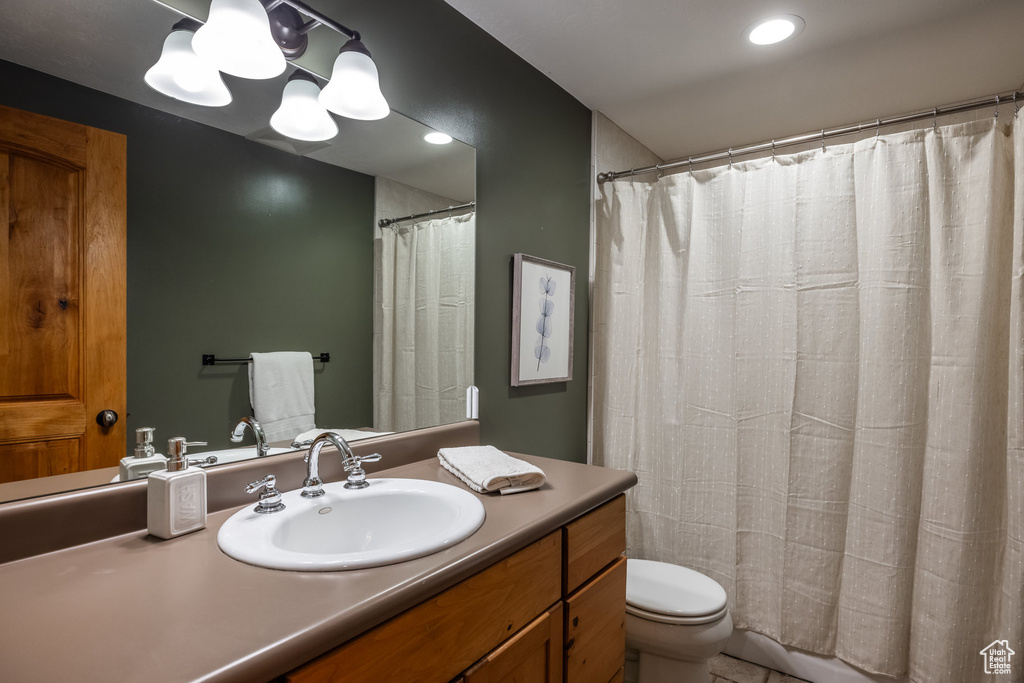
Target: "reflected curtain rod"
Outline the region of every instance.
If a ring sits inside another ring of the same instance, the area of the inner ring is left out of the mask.
[[[475,208],[475,200],[461,205],[452,206],[442,209],[438,209],[416,214],[390,219],[386,218],[380,219],[378,223],[379,227],[384,228],[403,221],[426,217],[440,213],[450,213],[454,211],[462,210],[471,208]]]
[[[1019,98],[1024,103],[1024,92],[1016,91],[1007,92],[957,104],[934,108],[928,111],[924,111],[850,125],[830,130],[823,129],[818,132],[804,134],[776,140],[772,140],[743,147],[696,155],[646,167],[598,174],[597,181],[602,183],[622,177],[670,170],[685,166],[723,160],[761,152],[774,151],[778,148],[818,141],[824,146],[825,141],[836,137],[853,134],[875,129],[877,135],[879,128],[930,119],[935,119],[939,116],[954,114],[994,106],[998,117],[998,106],[1015,103],[1015,115],[1019,108],[1016,104]]]

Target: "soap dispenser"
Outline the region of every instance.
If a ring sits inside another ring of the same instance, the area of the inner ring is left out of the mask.
[[[151,472],[166,469],[167,465],[167,458],[160,454],[156,453],[153,444],[154,427],[141,427],[136,429],[136,445],[133,456],[129,456],[121,459],[119,481],[127,481],[144,478]]]
[[[150,473],[148,477],[148,512],[147,517],[149,533],[160,538],[168,539],[204,528],[206,524],[207,508],[206,473],[202,468],[189,468],[190,462],[186,456],[187,446],[206,445],[206,442],[187,442],[184,437],[176,437],[168,440],[168,452],[167,469]]]

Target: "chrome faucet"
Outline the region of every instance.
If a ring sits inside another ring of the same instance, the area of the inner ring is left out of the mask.
[[[364,462],[375,462],[381,460],[382,456],[376,453],[365,456],[355,456],[345,438],[331,432],[324,432],[314,439],[304,459],[307,464],[307,476],[303,483],[302,497],[313,498],[324,495],[318,468],[320,453],[324,445],[331,443],[342,455],[345,471],[350,473],[344,488],[353,489],[366,488],[369,484],[365,479],[365,472],[360,465]]]
[[[257,420],[253,417],[246,416],[242,418],[234,428],[229,440],[234,443],[241,443],[246,426],[250,428],[256,440],[257,457],[265,457],[268,453],[268,449],[267,442],[263,428]]]

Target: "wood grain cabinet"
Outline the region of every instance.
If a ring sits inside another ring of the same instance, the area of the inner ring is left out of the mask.
[[[563,604],[559,602],[528,626],[472,666],[460,680],[466,683],[561,683],[563,679]]]
[[[625,650],[625,501],[622,495],[488,568],[279,679],[291,683],[435,681],[442,683],[599,683],[620,680]]]
[[[626,594],[625,527],[625,498],[621,495],[609,502],[563,527],[563,598],[566,604],[565,617],[565,679],[568,683],[610,681],[621,675],[625,655],[625,598]]]

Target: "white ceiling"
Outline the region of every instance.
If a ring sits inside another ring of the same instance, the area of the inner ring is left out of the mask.
[[[167,5],[173,5],[205,21],[210,0],[5,0],[0,18],[0,58],[165,112],[249,138],[265,138],[270,117],[280,103],[281,92],[292,69],[270,81],[254,81],[225,76],[234,98],[232,103],[220,109],[186,104],[161,95],[144,84],[143,74],[158,59],[164,39],[182,15]],[[459,141],[443,146],[426,144],[421,137],[431,129],[394,111],[383,120],[367,122],[335,117],[341,133],[327,145],[272,145],[279,148],[298,147],[310,158],[375,176],[380,175],[462,203],[475,197],[475,149]],[[328,75],[341,38],[328,29],[319,28],[310,33],[310,43],[331,54],[325,57],[313,48],[307,56],[305,65],[321,75]]]
[[[446,0],[449,4],[552,79],[588,107],[601,112],[664,160],[923,109],[1016,89],[1024,82],[1024,0],[516,0],[512,1]],[[773,46],[755,46],[744,40],[744,29],[760,18],[777,14],[796,14],[807,22],[803,32],[791,41]]]

